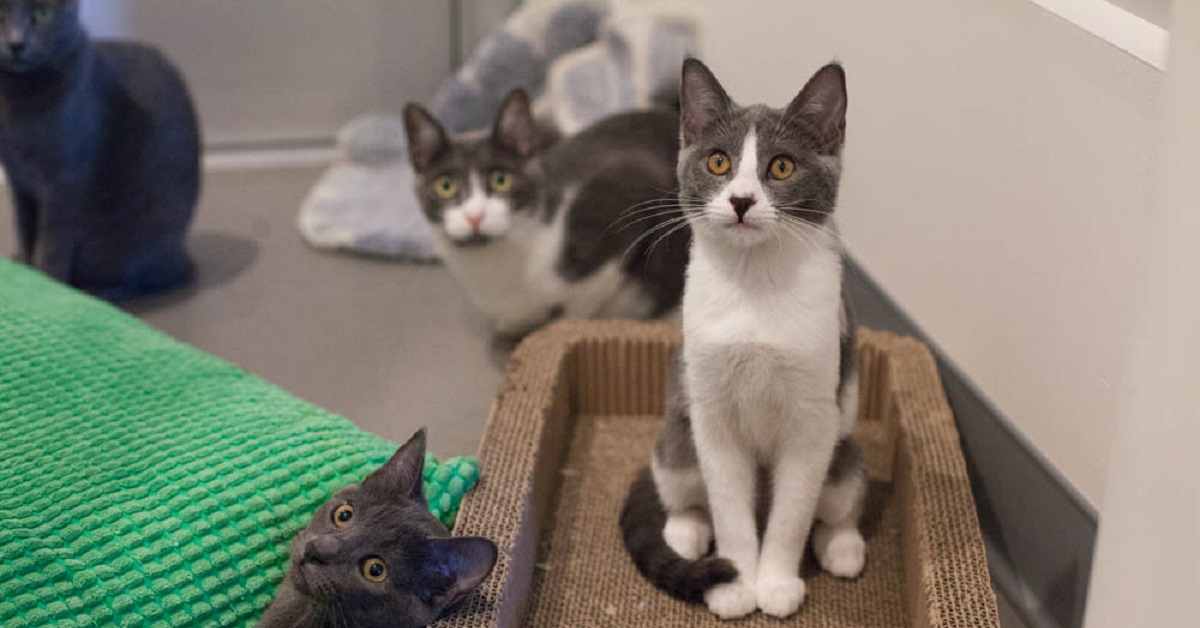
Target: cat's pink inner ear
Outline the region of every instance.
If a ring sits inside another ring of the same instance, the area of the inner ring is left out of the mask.
[[[682,140],[685,146],[695,142],[702,130],[719,117],[728,115],[733,103],[719,82],[709,69],[697,59],[690,58],[684,61],[680,87],[681,121]]]
[[[841,146],[844,141],[848,98],[847,94],[845,72],[839,63],[831,63],[818,70],[787,108],[786,115],[805,120],[815,128],[821,137],[823,148],[830,151],[835,150]]]
[[[493,134],[495,141],[524,157],[528,157],[532,155],[534,148],[534,126],[529,98],[525,91],[521,89],[515,89],[507,96],[497,114]]]
[[[410,155],[414,169],[420,172],[426,170],[448,142],[444,129],[430,113],[422,107],[414,103],[410,103],[405,108],[404,113],[405,127],[408,138]]]

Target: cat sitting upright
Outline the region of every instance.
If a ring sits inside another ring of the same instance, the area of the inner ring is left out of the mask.
[[[678,115],[670,111],[645,111],[612,116],[548,147],[540,143],[526,92],[517,89],[504,100],[491,130],[451,138],[425,109],[410,103],[405,112],[412,162],[418,175],[417,192],[427,217],[433,224],[443,260],[478,308],[491,317],[501,335],[518,336],[557,316],[572,318],[647,318],[662,315],[677,306],[681,295],[689,235],[678,204],[674,169],[678,146]]]
[[[450,537],[442,524],[430,512],[422,492],[422,472],[427,440],[423,428],[396,452],[390,460],[358,484],[341,489],[317,510],[310,523],[292,541],[290,568],[279,587],[274,601],[259,622],[257,628],[332,628],[351,626],[362,628],[415,628],[424,627],[463,600],[489,575],[497,559],[497,548],[491,541],[477,537]]]
[[[185,84],[174,68],[154,49],[131,43],[92,43],[79,21],[79,0],[5,0],[0,3],[0,159],[12,190],[19,261],[33,265],[56,279],[111,300],[134,298],[189,283],[195,272],[184,247],[184,234],[191,220],[200,185],[198,124]]]
[[[683,344],[667,415],[649,470],[635,481],[620,519],[625,542],[636,566],[654,584],[677,598],[704,603],[721,618],[741,617],[759,609],[778,618],[794,614],[806,598],[806,586],[799,572],[809,534],[820,566],[837,577],[856,578],[864,567],[866,546],[857,526],[867,486],[861,453],[854,439],[858,405],[858,374],[854,363],[855,330],[843,289],[843,249],[834,219],[841,169],[847,98],[844,69],[833,63],[819,70],[785,109],[736,106],[707,67],[692,58],[683,65],[681,91],[683,139],[678,168],[682,197],[690,204],[693,241],[683,304]],[[770,502],[761,540],[758,533],[759,494]],[[715,538],[716,557],[706,557]]]

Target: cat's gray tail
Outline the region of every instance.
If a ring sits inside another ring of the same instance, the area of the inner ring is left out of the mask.
[[[691,603],[703,603],[705,593],[714,586],[734,581],[739,573],[728,559],[707,556],[695,561],[684,559],[667,545],[663,537],[666,515],[649,469],[643,469],[632,485],[621,513],[620,526],[626,548],[639,572],[653,585],[676,599]]]

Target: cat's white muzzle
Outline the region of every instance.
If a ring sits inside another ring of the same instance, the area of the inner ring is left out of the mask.
[[[511,221],[511,212],[506,200],[478,194],[474,194],[460,204],[449,207],[444,210],[442,227],[447,237],[454,241],[466,241],[482,236],[491,238],[504,235],[509,229]]]
[[[703,230],[708,237],[722,240],[739,247],[752,247],[775,237],[775,231],[780,227],[776,223],[774,208],[767,205],[757,205],[751,208],[740,217],[727,201],[717,204],[710,204],[706,209],[702,225],[692,225],[698,230]]]

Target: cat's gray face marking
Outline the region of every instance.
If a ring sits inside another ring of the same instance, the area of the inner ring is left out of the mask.
[[[693,58],[684,64],[681,88],[682,147],[678,167],[682,201],[690,205],[692,229],[698,235],[746,248],[782,238],[802,238],[806,229],[820,228],[835,209],[841,168],[840,156],[845,127],[846,95],[844,71],[835,63],[822,68],[784,110],[761,106],[737,107],[707,67]]]
[[[417,191],[424,213],[437,230],[449,243],[459,246],[480,245],[507,234],[516,215],[533,211],[542,174],[534,161],[535,133],[528,97],[522,90],[516,90],[507,97],[500,109],[490,133],[467,135],[451,138],[440,123],[418,104],[406,106],[405,117],[413,166],[418,175]]]
[[[78,0],[0,0],[0,72],[23,73],[52,65],[67,54],[82,38],[83,31],[78,18]]]
[[[486,539],[469,537],[448,538],[445,528],[430,513],[421,492],[425,437],[423,429],[399,450],[390,461],[359,484],[342,489],[318,510],[310,523],[292,542],[290,579],[301,594],[330,607],[330,615],[354,626],[419,627],[431,623],[446,609],[461,601],[490,573],[497,556],[496,546]]]

